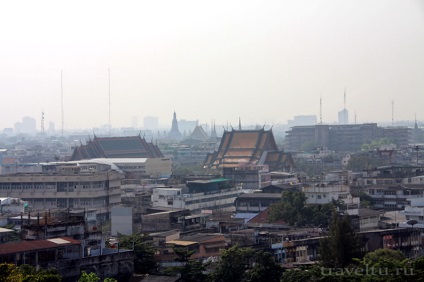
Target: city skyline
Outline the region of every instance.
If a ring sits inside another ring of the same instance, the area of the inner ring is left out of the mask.
[[[337,121],[337,113],[344,108],[344,89],[347,97],[346,107],[349,111],[349,122],[354,124],[356,114],[357,123],[400,121],[423,120],[422,106],[424,102],[424,4],[420,1],[319,1],[270,1],[266,3],[251,1],[200,3],[195,1],[146,3],[111,5],[105,2],[73,2],[72,6],[53,2],[28,2],[25,9],[16,3],[5,3],[0,15],[0,25],[9,27],[0,32],[1,53],[0,88],[2,95],[2,112],[0,116],[0,128],[9,128],[26,116],[35,118],[39,130],[41,113],[45,112],[45,125],[54,122],[56,130],[60,132],[62,123],[61,100],[61,85],[63,86],[64,130],[107,126],[109,119],[109,70],[110,68],[111,127],[130,127],[133,117],[157,116],[161,126],[171,125],[173,111],[177,113],[178,119],[195,120],[204,123],[230,124],[235,127],[240,116],[243,124],[284,124],[297,115],[316,115],[320,121],[320,102],[322,98],[322,122],[333,123]]]

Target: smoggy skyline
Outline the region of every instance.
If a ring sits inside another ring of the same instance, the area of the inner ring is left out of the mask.
[[[320,98],[322,98],[322,122],[329,123],[337,122],[337,114],[344,106],[344,90],[346,89],[346,107],[349,111],[349,120],[353,124],[355,112],[358,123],[390,121],[393,115],[394,121],[424,119],[424,2],[383,0],[371,1],[327,1],[142,1],[138,2],[74,1],[66,4],[55,1],[31,1],[2,3],[0,13],[0,85],[1,101],[0,128],[11,127],[25,116],[36,118],[39,126],[42,110],[45,114],[45,123],[54,122],[58,131],[61,127],[61,71],[63,75],[63,109],[65,129],[98,127],[109,123],[109,68],[110,75],[111,127],[131,126],[133,117],[137,117],[140,126],[144,116],[158,116],[161,126],[170,126],[174,109],[180,119],[195,120],[208,124],[213,118],[218,124],[237,124],[240,116],[244,124],[283,124],[296,115],[320,115]]]

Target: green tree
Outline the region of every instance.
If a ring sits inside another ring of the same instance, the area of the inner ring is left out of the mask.
[[[386,249],[379,249],[372,252],[367,253],[362,260],[358,260],[360,264],[355,268],[366,269],[371,270],[363,277],[362,281],[385,281],[391,282],[400,281],[412,281],[413,271],[411,271],[411,267],[409,259],[406,259],[405,255],[401,252],[396,250]]]
[[[248,273],[248,279],[245,281],[254,282],[260,282],[264,281],[271,282],[279,282],[283,272],[283,268],[277,263],[276,263],[274,258],[271,253],[262,251],[255,252],[254,261],[254,265]]]
[[[283,220],[291,226],[304,226],[309,225],[325,227],[329,225],[332,213],[334,209],[341,206],[342,202],[333,201],[329,203],[321,205],[312,205],[306,206],[306,196],[303,192],[286,190],[282,193],[282,197],[281,201],[272,205],[270,211],[269,219],[272,223],[278,220]]]
[[[352,155],[348,162],[347,169],[350,170],[357,171],[361,171],[367,169],[369,169],[383,165],[384,163],[381,159],[363,154],[354,154],[356,155]]]
[[[27,265],[22,265],[18,267],[12,264],[2,263],[4,264],[0,264],[0,281],[17,282],[60,282],[62,279],[56,270],[52,269],[47,269],[49,270],[42,269],[38,271],[33,266]]]
[[[180,275],[183,282],[187,282],[204,281],[207,279],[207,275],[205,273],[206,269],[206,265],[200,261],[189,258],[194,254],[194,251],[190,251],[186,249],[182,248],[174,248],[174,251],[177,256],[176,261],[182,263],[182,265],[168,268],[165,273],[172,275],[176,275],[176,274]]]
[[[411,266],[414,272],[414,281],[419,282],[423,282],[424,280],[424,256],[420,256],[422,257],[416,259],[412,261]]]
[[[309,267],[304,267],[296,269],[288,270],[284,271],[280,281],[283,282],[309,282],[322,281],[321,278],[321,271],[320,267],[316,266],[311,266]]]
[[[366,193],[362,191],[359,194],[360,201],[361,207],[368,208],[372,208],[374,203],[374,199],[369,195]]]
[[[91,272],[92,273],[87,273],[84,271],[82,271],[80,278],[79,277],[78,282],[98,282],[100,279],[95,273]]]
[[[304,210],[305,206],[307,197],[304,193],[300,191],[295,191],[287,190],[282,193],[282,197],[281,201],[272,205],[270,209],[270,216],[269,214],[270,221],[285,220],[290,226],[300,226],[304,224],[305,220],[303,214],[307,212]]]
[[[392,139],[386,138],[380,138],[382,139],[373,140],[369,143],[365,143],[361,146],[361,150],[364,151],[371,151],[379,148],[386,145],[390,145],[394,143],[393,142]]]
[[[156,273],[158,266],[154,256],[155,254],[155,248],[151,239],[151,237],[140,234],[126,235],[118,234],[119,247],[122,248],[130,249],[134,248],[134,269],[135,273],[143,274],[150,273]]]
[[[221,250],[221,254],[219,260],[215,269],[211,274],[211,280],[215,282],[232,282],[245,281],[246,277],[246,273],[250,268],[253,256],[253,250],[250,248],[241,248],[237,245],[225,250]]]
[[[326,237],[320,240],[319,255],[320,253],[320,262],[322,266],[329,268],[343,268],[347,266],[351,263],[352,259],[360,256],[360,243],[359,239],[351,226],[349,216],[347,215],[341,216],[336,210],[333,214],[332,220],[330,226],[329,236]]]

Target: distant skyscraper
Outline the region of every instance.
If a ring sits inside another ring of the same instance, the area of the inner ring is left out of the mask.
[[[344,109],[338,112],[338,124],[348,124],[348,110],[346,109]]]
[[[135,115],[133,118],[132,116],[132,126],[133,128],[137,128],[138,126],[138,119]]]
[[[288,125],[289,127],[296,126],[315,125],[317,124],[317,116],[315,115],[302,115],[298,116],[294,116],[294,119],[292,120],[288,120]]]
[[[345,87],[344,96],[344,106],[343,110],[339,111],[338,114],[338,124],[348,124],[348,110],[346,108],[346,89]]]
[[[172,123],[172,127],[170,132],[168,136],[169,136],[169,138],[177,139],[181,139],[182,137],[182,136],[178,128],[178,122],[176,116],[176,112],[174,111]]]
[[[55,130],[55,126],[54,122],[50,121],[49,123],[48,130],[50,133],[54,132]]]
[[[181,119],[178,122],[178,127],[181,132],[183,131],[192,132],[194,130],[197,125],[198,127],[198,121],[196,120],[197,121]]]
[[[21,133],[32,134],[36,133],[36,121],[34,118],[28,117],[24,117],[22,122],[19,122],[15,123],[15,127],[14,129],[15,133]]]
[[[145,116],[143,121],[145,130],[146,129],[155,130],[159,128],[159,121],[158,117],[149,116]]]

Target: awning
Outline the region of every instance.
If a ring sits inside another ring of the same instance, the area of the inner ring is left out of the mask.
[[[197,242],[189,241],[182,241],[172,240],[174,241],[169,241],[165,243],[168,244],[172,244],[182,246],[188,246],[192,245],[197,244]]]

